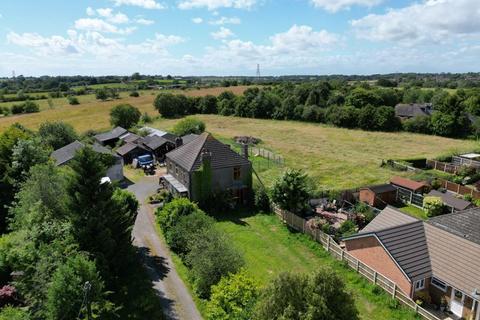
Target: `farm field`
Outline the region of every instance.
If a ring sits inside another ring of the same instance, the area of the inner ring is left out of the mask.
[[[317,244],[304,235],[290,232],[279,220],[275,215],[259,214],[251,216],[238,213],[230,213],[224,216],[217,216],[217,226],[228,234],[234,246],[238,248],[243,254],[246,262],[245,269],[262,287],[281,272],[309,273],[321,267],[329,267],[339,274],[346,284],[348,289],[354,297],[361,319],[415,319],[415,315],[411,312],[403,309],[393,309],[389,308],[390,297],[385,294],[375,293],[374,287],[361,277],[332,258]],[[179,258],[173,258],[181,277],[188,285],[188,271]],[[195,300],[201,312],[205,312],[205,302],[197,298]]]
[[[89,130],[100,130],[110,128],[109,115],[110,109],[116,105],[124,103],[129,103],[138,108],[142,113],[146,112],[152,115],[159,115],[153,106],[153,102],[156,96],[159,92],[164,92],[181,93],[190,96],[194,96],[217,95],[226,90],[231,91],[236,94],[241,94],[249,87],[245,86],[226,87],[221,87],[207,88],[184,90],[140,91],[141,96],[136,98],[128,96],[129,92],[124,92],[120,93],[120,99],[107,101],[103,102],[96,100],[94,95],[88,95],[78,96],[80,105],[73,106],[69,105],[66,98],[61,98],[51,99],[55,108],[50,108],[48,104],[48,100],[40,100],[36,101],[40,106],[40,113],[16,115],[0,118],[0,131],[14,123],[19,123],[29,128],[34,129],[38,128],[40,124],[46,121],[51,121],[60,120],[72,124],[78,132],[83,132]],[[10,106],[15,103],[9,102],[7,103],[0,103],[0,106]]]
[[[261,146],[270,149],[285,158],[286,166],[305,170],[314,180],[316,185],[327,189],[345,189],[386,182],[394,175],[407,174],[380,167],[382,159],[403,159],[417,157],[425,157],[429,158],[456,151],[470,151],[479,147],[478,142],[467,140],[460,140],[401,132],[394,133],[374,132],[337,128],[319,124],[290,121],[281,121],[226,117],[214,115],[196,115],[206,123],[207,131],[222,138],[230,139],[236,136],[249,135],[262,139]],[[170,120],[160,119],[152,125],[162,129],[171,129],[177,120]],[[268,170],[260,175],[267,183],[276,178],[268,173],[277,173],[279,170]]]

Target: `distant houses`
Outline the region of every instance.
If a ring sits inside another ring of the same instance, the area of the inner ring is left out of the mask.
[[[246,154],[240,155],[229,147],[216,139],[210,133],[204,133],[189,142],[180,146],[174,150],[166,154],[167,175],[162,178],[162,182],[169,191],[176,195],[188,196],[191,200],[200,202],[208,199],[216,194],[227,193],[234,197],[238,203],[247,203],[252,189],[252,165]]]
[[[109,149],[96,143],[90,147],[95,151],[99,153],[111,155],[115,160],[114,164],[107,169],[106,176],[112,181],[120,181],[124,179],[123,170],[123,162],[122,158],[113,152]],[[51,154],[51,158],[55,159],[55,164],[58,166],[68,165],[69,162],[74,158],[77,151],[85,147],[87,145],[77,140],[61,148],[56,150]]]
[[[433,108],[431,103],[412,103],[408,104],[397,104],[395,107],[395,115],[403,120],[422,116],[430,116],[433,112]]]

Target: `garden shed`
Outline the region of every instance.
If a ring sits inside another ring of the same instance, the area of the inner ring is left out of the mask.
[[[390,184],[383,184],[361,188],[359,194],[359,200],[372,206],[381,209],[385,208],[388,204],[393,204],[396,202],[397,192],[397,188]]]

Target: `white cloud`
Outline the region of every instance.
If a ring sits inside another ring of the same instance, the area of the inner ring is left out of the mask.
[[[141,7],[147,9],[164,9],[167,7],[166,6],[154,0],[112,0],[115,4],[117,6],[125,5],[136,6]]]
[[[240,24],[241,22],[241,20],[239,18],[235,17],[221,17],[221,18],[209,22],[210,24],[214,25],[218,25],[235,24]]]
[[[480,35],[480,1],[476,0],[427,0],[420,3],[416,3],[400,9],[392,9],[383,14],[371,14],[357,20],[353,20],[351,24],[357,32],[357,37],[375,41],[391,41],[406,44],[431,43],[435,42],[437,43]]]
[[[196,18],[192,18],[192,22],[196,24],[199,24],[203,22],[203,19],[199,17],[194,17]]]
[[[28,33],[18,34],[14,32],[9,32],[7,35],[7,39],[8,43],[9,43],[24,47],[28,47],[36,50],[40,54],[73,54],[79,52],[72,40],[59,36],[43,37],[36,33]]]
[[[330,12],[336,12],[345,9],[349,9],[353,6],[359,6],[372,7],[380,4],[383,0],[311,0],[311,3],[316,7],[322,8]]]
[[[112,8],[101,8],[96,10],[99,16],[104,18],[109,22],[115,24],[122,24],[130,22],[128,16],[122,13],[118,13],[114,14]]]
[[[95,14],[95,10],[93,8],[89,7],[87,7],[86,12],[87,15],[90,16],[94,16]]]
[[[335,35],[324,30],[318,31],[314,31],[310,26],[302,25],[301,26],[293,25],[287,32],[276,34],[270,38],[273,46],[280,51],[291,51],[289,50],[307,51],[311,49],[316,50],[321,50],[328,46],[332,45],[338,42],[338,37]]]
[[[257,0],[182,0],[178,6],[181,9],[206,8],[209,10],[213,10],[221,8],[250,9],[256,4]]]
[[[230,29],[223,27],[221,27],[218,31],[214,32],[211,33],[211,35],[215,40],[225,39],[234,35],[234,34]]]
[[[75,21],[74,25],[75,29],[79,30],[88,31],[93,31],[105,33],[130,34],[137,29],[134,27],[130,27],[123,29],[121,29],[114,25],[106,22],[104,20],[96,18],[83,18]]]
[[[137,23],[143,25],[151,25],[155,23],[155,21],[153,20],[143,18],[139,18],[134,21]]]

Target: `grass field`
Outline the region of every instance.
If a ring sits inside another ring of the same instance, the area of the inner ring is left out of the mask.
[[[382,159],[403,159],[413,157],[425,157],[430,158],[454,151],[468,151],[478,148],[478,144],[474,141],[451,139],[433,136],[412,134],[403,132],[397,133],[371,132],[337,128],[318,124],[289,121],[264,120],[217,116],[213,115],[198,115],[206,124],[208,131],[222,138],[231,138],[235,136],[246,135],[254,136],[262,140],[262,145],[283,156],[288,167],[303,169],[314,179],[317,186],[324,188],[343,189],[387,182],[393,175],[407,174],[380,167]],[[179,120],[165,120],[161,119],[152,125],[164,129],[169,129]],[[275,173],[279,170],[271,170],[262,176],[267,182],[273,179],[269,172]]]
[[[426,220],[429,218],[428,217],[425,211],[419,208],[412,205],[406,205],[404,206],[399,208],[399,210],[405,213],[422,220]]]
[[[153,106],[153,102],[156,96],[160,91],[141,91],[141,96],[137,98],[129,97],[127,91],[120,94],[121,99],[103,102],[96,100],[94,95],[86,95],[78,97],[80,105],[73,106],[69,105],[66,98],[51,99],[55,108],[50,108],[48,104],[48,100],[41,100],[35,101],[40,105],[41,111],[40,113],[17,115],[0,118],[0,132],[4,129],[12,124],[17,122],[29,128],[34,129],[38,128],[40,124],[46,121],[51,121],[60,120],[72,124],[78,132],[83,132],[90,129],[97,130],[107,129],[110,125],[109,120],[109,113],[111,108],[116,105],[124,103],[129,103],[140,109],[141,112],[147,112],[151,115],[159,115]],[[226,90],[232,91],[236,94],[242,94],[244,90],[249,87],[243,86],[227,87],[221,87],[184,90],[163,90],[160,92],[166,92],[181,93],[190,96],[194,96],[217,95]],[[0,106],[10,106],[16,103],[0,103]]]
[[[345,281],[347,288],[353,296],[362,319],[415,319],[415,315],[410,311],[403,309],[393,309],[389,307],[390,299],[387,295],[375,290],[373,286],[354,272],[335,260],[319,245],[304,235],[290,232],[279,220],[275,215],[258,214],[251,216],[243,216],[239,213],[231,213],[222,217],[217,217],[217,226],[228,234],[234,246],[238,248],[243,254],[246,262],[245,269],[249,275],[255,279],[261,286],[265,286],[276,276],[281,272],[310,273],[321,267],[329,267],[337,273]],[[179,258],[174,256],[174,262],[180,275],[192,291],[188,278],[188,271]],[[205,309],[205,302],[195,297],[199,309],[204,315]]]

